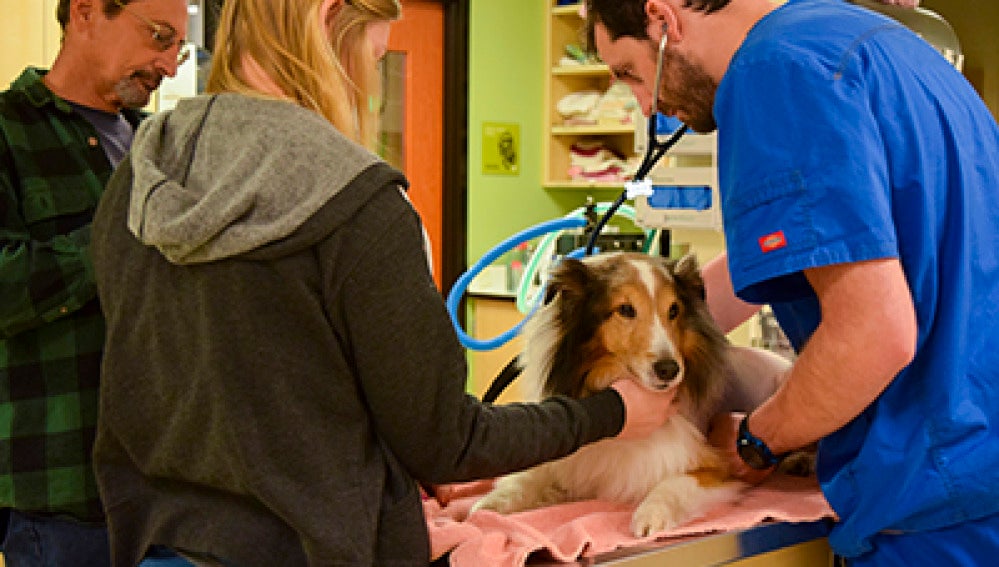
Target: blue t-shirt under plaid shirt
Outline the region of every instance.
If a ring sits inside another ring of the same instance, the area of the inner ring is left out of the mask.
[[[103,516],[91,465],[91,452],[97,416],[99,373],[104,331],[88,249],[92,216],[112,168],[101,145],[98,133],[88,121],[44,85],[42,71],[29,68],[0,97],[0,506],[44,514],[67,514],[82,520],[98,520]],[[136,125],[141,115],[126,110],[127,120]]]

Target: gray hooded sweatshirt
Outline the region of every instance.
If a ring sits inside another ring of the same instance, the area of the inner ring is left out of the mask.
[[[92,246],[101,302],[108,325],[94,461],[110,530],[114,566],[134,566],[153,544],[222,559],[239,566],[427,565],[431,557],[417,482],[443,483],[495,476],[565,455],[584,444],[619,432],[624,408],[613,390],[579,401],[555,398],[536,405],[488,406],[465,394],[466,360],[428,269],[418,216],[404,196],[405,178],[373,155],[345,138],[321,117],[292,103],[227,94],[194,98],[147,120],[137,132],[132,152],[110,181],[96,215]]]

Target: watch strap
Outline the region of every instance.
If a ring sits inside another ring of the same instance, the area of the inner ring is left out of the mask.
[[[737,452],[746,464],[755,469],[760,470],[764,470],[774,466],[781,462],[785,455],[775,455],[763,440],[755,436],[749,431],[748,424],[749,413],[740,422],[737,440]]]

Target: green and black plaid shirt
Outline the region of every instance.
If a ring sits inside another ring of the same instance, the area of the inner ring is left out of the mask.
[[[55,96],[42,82],[43,71],[29,68],[0,97],[0,506],[47,514],[69,514],[81,520],[96,520],[103,517],[90,461],[97,415],[99,375],[104,330],[88,248],[92,215],[113,169],[100,144],[97,131],[65,101]],[[138,113],[129,112],[126,117],[135,125],[139,119]]]

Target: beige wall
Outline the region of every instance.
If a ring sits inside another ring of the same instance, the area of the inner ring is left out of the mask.
[[[0,33],[0,90],[5,90],[7,85],[14,79],[26,65],[49,67],[59,49],[60,29],[55,16],[57,0],[0,0],[0,14],[3,14],[3,33]]]
[[[994,115],[999,119],[999,32],[999,3],[995,0],[923,0],[921,5],[938,13],[949,22],[957,34],[965,56],[964,73],[983,97]]]

